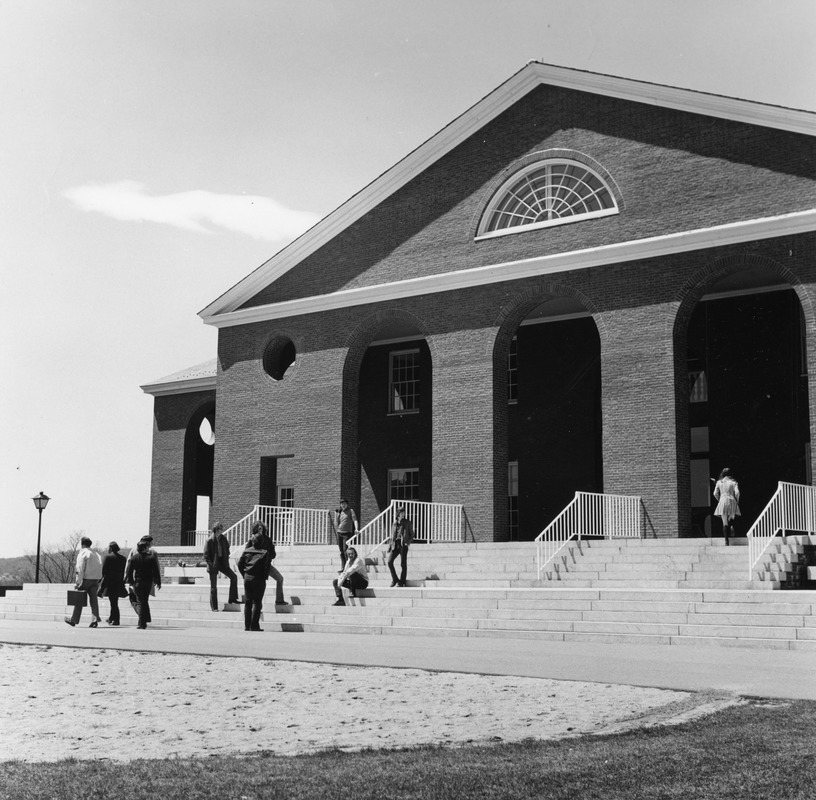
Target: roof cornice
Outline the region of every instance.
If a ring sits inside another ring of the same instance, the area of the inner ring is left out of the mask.
[[[199,391],[212,390],[216,389],[216,375],[207,376],[176,381],[169,381],[147,384],[140,386],[144,393],[152,395],[155,397],[179,394],[184,394]]]
[[[695,91],[539,63],[532,62],[526,66],[318,223],[201,311],[199,315],[209,323],[215,315],[233,312],[267,286],[327,243],[432,164],[508,108],[522,96],[541,84],[554,86],[756,125],[816,136],[816,113],[770,105]]]
[[[437,293],[557,273],[641,260],[765,239],[816,231],[816,208],[806,211],[694,230],[579,250],[502,263],[343,291],[243,309],[203,317],[206,323],[221,328],[323,312],[365,304],[392,301],[420,295]]]

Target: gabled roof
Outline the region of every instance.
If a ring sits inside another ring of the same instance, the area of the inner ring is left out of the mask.
[[[174,373],[140,387],[145,393],[157,396],[186,393],[216,388],[217,360],[214,358],[207,361]]]
[[[198,313],[205,322],[216,326],[240,324],[259,319],[263,313],[260,308],[248,309],[245,321],[243,311],[236,312],[243,304],[351,225],[435,162],[539,85],[550,85],[672,109],[808,135],[816,137],[816,113],[706,93],[535,62],[531,62],[509,79],[286,247]],[[260,307],[272,310],[273,306]]]

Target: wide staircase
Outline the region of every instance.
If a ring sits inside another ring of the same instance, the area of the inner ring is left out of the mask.
[[[382,552],[375,552],[369,563],[370,585],[361,595],[338,608],[331,583],[339,568],[338,548],[327,545],[279,546],[276,567],[284,574],[286,606],[274,606],[274,585],[267,587],[264,631],[521,638],[545,641],[596,641],[620,643],[694,645],[706,644],[787,649],[816,649],[816,591],[809,588],[785,592],[797,563],[808,548],[808,537],[789,536],[774,542],[750,577],[744,538],[725,548],[723,540],[693,539],[587,539],[566,544],[539,575],[535,546],[531,543],[416,543],[410,550],[407,588],[393,587]],[[244,628],[241,607],[213,614],[209,609],[209,582],[199,575],[191,585],[167,582],[151,605],[155,627]],[[27,584],[21,592],[9,592],[0,601],[0,618],[52,622],[64,617],[67,584]],[[122,604],[122,625],[135,625],[135,618],[126,600]],[[219,580],[220,600],[227,599],[227,582]],[[100,600],[103,619],[109,606],[107,600]],[[90,622],[90,610],[84,610],[82,624]]]

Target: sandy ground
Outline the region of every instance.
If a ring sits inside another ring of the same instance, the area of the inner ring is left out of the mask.
[[[529,678],[487,676],[373,667],[355,667],[299,662],[0,644],[0,760],[51,761],[67,758],[125,760],[271,751],[284,755],[310,753],[327,748],[405,747],[422,744],[456,744],[542,739],[607,732],[687,720],[737,702],[735,697],[625,686]]]

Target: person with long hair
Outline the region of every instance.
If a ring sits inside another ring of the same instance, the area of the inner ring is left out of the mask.
[[[344,606],[345,602],[342,592],[342,588],[348,589],[350,597],[357,597],[357,591],[367,588],[369,582],[365,559],[358,555],[356,548],[350,545],[347,549],[347,559],[343,570],[338,577],[333,580],[333,586],[337,599],[334,606]]]
[[[724,536],[726,545],[730,545],[729,536],[735,536],[734,520],[740,513],[739,504],[740,492],[738,483],[734,478],[729,468],[724,468],[721,472],[714,489],[714,496],[718,502],[714,514],[722,519]]]
[[[99,590],[99,597],[108,597],[110,604],[110,612],[106,621],[108,625],[116,626],[120,625],[120,618],[119,599],[127,597],[124,580],[126,565],[126,559],[120,552],[120,547],[116,541],[111,541],[108,547],[108,552],[102,560],[102,579]]]

